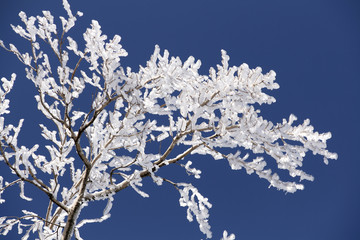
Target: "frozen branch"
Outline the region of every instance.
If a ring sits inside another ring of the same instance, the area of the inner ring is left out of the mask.
[[[296,125],[297,118],[292,114],[280,123],[273,123],[263,118],[259,109],[262,104],[272,104],[276,99],[267,93],[280,87],[275,81],[275,72],[262,73],[260,66],[252,70],[247,64],[230,66],[227,51],[221,50],[221,64],[209,69],[208,75],[198,73],[202,62],[191,56],[183,62],[177,57],[170,57],[170,53],[156,45],[154,51],[146,65],[140,67],[138,73],[121,66],[121,59],[128,54],[120,43],[122,38],[116,34],[112,39],[103,34],[99,22],[93,20],[83,35],[84,46],[80,46],[77,41],[68,35],[82,12],[73,13],[67,0],[62,0],[67,17],[60,17],[62,30],[58,30],[50,11],[43,11],[43,16],[29,17],[22,11],[19,16],[24,26],[12,26],[14,32],[30,43],[31,51],[22,53],[12,43],[7,46],[0,40],[0,46],[15,55],[26,68],[26,76],[33,84],[38,93],[35,98],[39,112],[49,120],[52,126],[40,123],[41,133],[46,143],[42,146],[35,144],[30,148],[18,145],[18,139],[24,120],[20,120],[18,126],[6,123],[5,115],[10,113],[7,95],[13,87],[16,75],[12,75],[10,80],[1,77],[0,98],[0,160],[13,176],[9,183],[0,175],[0,202],[6,204],[1,194],[17,184],[20,188],[20,198],[31,201],[25,194],[25,187],[30,184],[49,198],[45,219],[25,209],[23,217],[0,217],[0,235],[6,235],[16,224],[20,230],[26,227],[27,231],[18,230],[25,240],[36,231],[40,239],[69,240],[73,235],[80,240],[80,228],[88,223],[101,222],[109,218],[115,194],[130,186],[143,197],[150,196],[142,190],[143,178],[150,176],[155,184],[160,185],[165,181],[173,185],[180,192],[180,206],[186,207],[188,221],[196,219],[202,232],[210,239],[212,234],[209,222],[209,210],[212,206],[207,199],[200,194],[196,187],[189,183],[175,183],[161,176],[159,169],[174,163],[196,178],[200,178],[201,170],[192,167],[191,155],[204,155],[217,159],[226,159],[233,170],[243,169],[249,174],[253,173],[267,180],[271,186],[292,193],[303,188],[302,180],[312,181],[313,177],[302,170],[303,162],[309,152],[322,157],[325,164],[331,159],[337,159],[337,155],[328,151],[326,142],[331,138],[331,133],[317,133],[308,119]],[[108,200],[102,216],[98,218],[78,220],[83,208],[98,200]],[[278,169],[283,170],[294,180],[284,182],[277,173]],[[235,236],[224,231],[222,240],[234,240]],[[91,99],[85,90],[91,88],[97,91]],[[53,57],[41,51],[46,44]],[[92,99],[86,108],[78,103]],[[256,157],[249,161],[250,152]],[[269,161],[273,161],[272,167],[267,167]],[[249,152],[243,156],[242,151]]]

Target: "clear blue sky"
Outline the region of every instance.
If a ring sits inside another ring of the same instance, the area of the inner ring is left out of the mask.
[[[302,121],[308,117],[319,132],[332,131],[333,137],[328,144],[330,150],[338,153],[339,159],[326,166],[319,157],[309,154],[304,163],[304,169],[315,176],[315,182],[305,182],[305,190],[294,194],[285,194],[273,188],[268,189],[268,183],[242,171],[231,171],[227,162],[207,158],[193,159],[194,164],[203,171],[201,180],[189,179],[172,169],[166,174],[179,181],[193,181],[203,195],[207,196],[213,204],[210,218],[214,239],[220,239],[223,229],[235,233],[238,240],[274,239],[279,240],[360,240],[360,160],[358,151],[360,146],[360,77],[360,3],[356,0],[306,0],[298,1],[276,0],[184,0],[180,1],[158,0],[91,0],[81,1],[69,0],[74,12],[79,10],[85,13],[70,34],[79,39],[92,19],[98,20],[104,32],[110,37],[118,33],[122,38],[122,44],[129,54],[121,64],[137,69],[138,65],[144,65],[157,43],[163,49],[168,49],[171,55],[185,59],[190,55],[202,60],[202,73],[207,73],[210,66],[214,66],[220,62],[220,50],[225,49],[230,56],[230,65],[239,65],[245,61],[253,68],[260,65],[265,72],[272,69],[277,72],[277,80],[281,89],[272,92],[278,103],[262,108],[264,118],[277,122],[293,113]],[[151,195],[145,200],[129,188],[117,195],[110,219],[103,223],[88,225],[81,230],[85,240],[106,239],[124,239],[189,240],[205,238],[198,229],[197,222],[189,223],[186,219],[186,212],[178,203],[178,192],[170,186],[157,187],[148,178],[143,189]],[[14,56],[0,49],[0,76],[8,77],[15,71],[18,75],[12,95],[11,110],[14,116],[7,121],[25,118],[22,143],[31,146],[40,140],[37,124],[38,118],[32,85],[24,76],[24,69]],[[26,49],[24,42],[12,32],[9,24],[19,24],[18,12],[22,10],[29,15],[40,14],[42,10],[49,10],[57,16],[66,14],[59,0],[2,0],[0,10],[0,39],[7,43],[15,43],[21,50]],[[13,215],[30,204],[18,200],[18,187],[2,195],[9,200],[6,205],[0,205],[0,215]],[[93,216],[102,212],[98,205],[92,205],[83,211],[85,215]],[[43,208],[44,215],[46,210],[41,200],[34,203],[36,209]],[[27,188],[28,195],[36,197],[36,189]],[[4,164],[0,162],[0,175],[7,171]],[[15,232],[8,239],[20,239]]]

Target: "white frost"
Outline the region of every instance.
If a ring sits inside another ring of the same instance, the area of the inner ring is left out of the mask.
[[[0,175],[0,203],[5,202],[3,192],[13,185],[19,184],[21,198],[28,201],[33,200],[25,195],[25,186],[30,184],[55,202],[48,208],[48,218],[52,221],[50,225],[34,213],[25,210],[20,218],[0,217],[0,235],[5,235],[16,225],[24,240],[29,238],[31,233],[36,233],[40,239],[59,240],[69,212],[80,204],[81,208],[89,205],[91,200],[108,200],[101,217],[74,222],[74,235],[81,240],[79,228],[87,223],[104,221],[109,218],[113,202],[113,194],[129,186],[144,198],[150,196],[141,189],[144,177],[150,176],[155,184],[171,183],[180,193],[179,204],[187,209],[187,217],[189,221],[197,220],[201,232],[210,238],[209,210],[212,205],[192,184],[186,183],[177,184],[161,176],[161,168],[176,162],[190,175],[200,179],[201,170],[191,167],[192,163],[188,158],[196,159],[200,155],[207,155],[217,160],[225,159],[233,170],[243,170],[266,180],[270,186],[291,193],[304,189],[303,180],[313,181],[314,177],[302,170],[304,158],[310,152],[321,157],[326,165],[332,159],[337,159],[336,153],[328,152],[326,143],[331,137],[331,133],[316,133],[308,118],[299,124],[296,116],[292,114],[280,123],[273,123],[261,117],[259,105],[275,103],[276,99],[268,94],[270,90],[278,89],[279,85],[275,82],[276,72],[263,73],[260,67],[252,69],[246,63],[235,67],[229,64],[230,57],[225,50],[221,50],[221,63],[214,68],[210,68],[208,75],[199,74],[201,61],[191,56],[184,62],[178,57],[171,57],[168,50],[161,51],[157,44],[146,66],[140,66],[138,73],[121,66],[121,59],[128,54],[121,44],[121,38],[118,34],[111,38],[103,34],[99,22],[94,19],[83,35],[83,40],[68,36],[69,30],[75,26],[78,17],[82,16],[82,12],[72,13],[68,0],[62,0],[67,17],[60,16],[62,29],[58,30],[54,18],[49,11],[42,11],[43,16],[29,17],[22,11],[18,14],[24,26],[11,26],[15,33],[31,43],[31,51],[22,53],[14,44],[5,45],[0,39],[0,46],[15,55],[26,66],[26,77],[31,81],[38,92],[35,98],[38,109],[34,114],[41,113],[54,125],[40,124],[41,135],[47,143],[40,147],[37,143],[32,147],[18,146],[18,139],[24,120],[20,120],[17,126],[7,123],[5,116],[10,112],[10,103],[7,94],[12,90],[16,76],[12,74],[11,79],[1,78],[0,97],[0,145],[2,149],[0,160],[10,167],[16,180],[8,184]],[[85,97],[84,92],[94,93],[86,106],[80,106],[78,99]],[[234,240],[235,236],[224,231],[222,240]],[[289,174],[290,178],[287,182],[279,177],[279,171]],[[42,51],[44,43],[54,56],[49,56]],[[266,163],[274,161],[275,165]]]

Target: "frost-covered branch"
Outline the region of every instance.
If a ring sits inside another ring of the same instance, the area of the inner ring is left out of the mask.
[[[46,142],[42,147],[35,143],[32,147],[19,146],[18,142],[23,124],[22,118],[16,126],[6,123],[4,115],[10,113],[7,95],[13,87],[16,75],[11,75],[11,80],[1,78],[0,99],[0,160],[13,176],[8,180],[0,175],[0,204],[5,202],[1,194],[15,185],[20,186],[20,196],[25,200],[31,200],[25,193],[25,186],[31,184],[49,197],[45,219],[32,212],[24,212],[26,217],[0,218],[1,235],[6,235],[14,225],[23,226],[21,220],[33,221],[24,235],[26,240],[30,232],[37,232],[40,239],[70,239],[73,235],[80,240],[80,228],[87,223],[101,222],[109,218],[114,195],[129,186],[145,198],[150,196],[142,190],[143,177],[151,177],[155,184],[160,185],[165,181],[171,183],[180,192],[180,205],[187,208],[187,216],[190,222],[195,217],[202,231],[209,239],[212,235],[209,223],[210,202],[191,183],[175,183],[161,176],[159,169],[175,163],[188,174],[200,179],[201,170],[191,166],[194,160],[190,161],[193,155],[207,155],[217,160],[226,159],[233,170],[245,169],[248,174],[254,173],[268,181],[271,186],[291,193],[305,188],[299,181],[306,180],[312,181],[314,177],[301,170],[307,152],[322,156],[324,162],[328,164],[329,159],[337,159],[337,155],[328,151],[326,143],[331,137],[330,133],[316,133],[307,118],[303,123],[295,125],[297,118],[292,114],[277,125],[263,118],[259,106],[274,103],[276,99],[268,94],[269,90],[279,89],[273,70],[263,75],[261,67],[252,69],[246,64],[229,67],[229,57],[225,50],[221,51],[221,63],[214,68],[210,68],[208,75],[199,74],[200,61],[191,56],[183,62],[177,57],[170,57],[170,53],[156,45],[153,53],[148,62],[135,73],[130,67],[123,68],[120,60],[128,54],[120,43],[122,38],[118,35],[110,38],[103,34],[99,23],[94,19],[83,34],[84,46],[78,45],[77,40],[67,35],[82,13],[73,14],[67,0],[62,0],[67,17],[60,17],[61,24],[59,29],[50,11],[43,11],[42,16],[28,17],[23,11],[18,14],[25,26],[12,26],[13,30],[30,44],[30,52],[21,53],[12,43],[8,47],[0,40],[0,46],[13,53],[25,66],[26,76],[33,84],[38,93],[35,98],[39,112],[50,122],[39,123],[40,133]],[[91,204],[95,200],[109,201],[102,215],[93,219],[81,219],[81,210]],[[284,170],[292,177],[292,181],[283,181],[276,172]],[[41,51],[44,44],[50,46],[52,57]],[[222,239],[234,240],[235,236],[224,231]],[[84,89],[90,89],[95,93],[91,99]],[[275,167],[267,167],[269,161],[274,161]],[[249,159],[251,152],[255,159]]]

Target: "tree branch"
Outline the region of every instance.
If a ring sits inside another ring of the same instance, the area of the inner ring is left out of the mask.
[[[42,183],[38,183],[39,179],[37,182],[35,179],[35,182],[27,178],[23,177],[21,173],[14,167],[11,165],[5,154],[5,152],[2,146],[1,141],[0,144],[0,151],[3,158],[5,162],[9,167],[11,170],[15,172],[15,173],[21,181],[27,182],[35,186],[47,195],[50,199],[52,201],[56,204],[61,208],[67,212],[69,211],[69,209],[55,198],[52,193],[48,190],[50,188],[49,187]],[[10,145],[13,146],[10,148],[14,148],[14,146]],[[32,178],[37,179],[36,177],[34,178],[34,177]],[[30,174],[33,175],[35,174]]]

